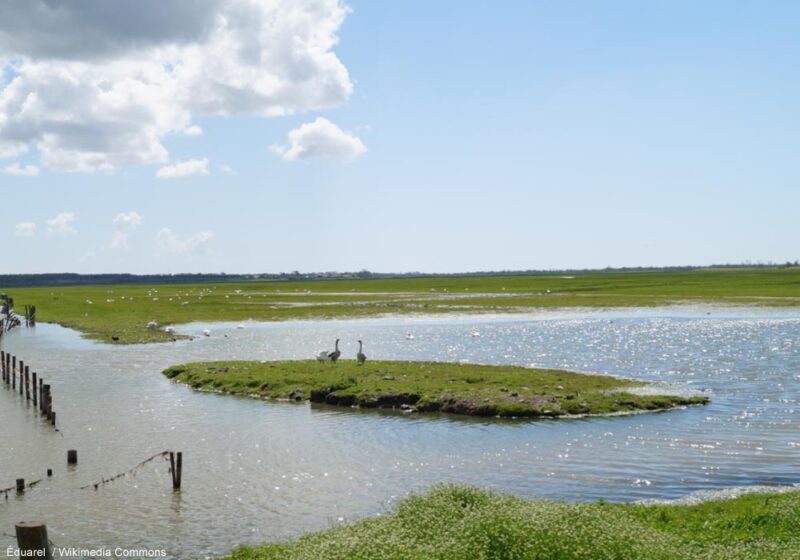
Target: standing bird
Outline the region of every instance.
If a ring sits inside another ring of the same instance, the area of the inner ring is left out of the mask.
[[[363,342],[360,340],[358,340],[359,346],[359,350],[357,354],[357,360],[359,365],[363,365],[368,357],[362,352],[363,346]]]
[[[329,360],[328,356],[329,352],[326,350],[322,350],[317,353],[316,357],[317,361],[321,362],[325,362]]]
[[[328,355],[328,357],[331,361],[335,363],[339,358],[341,356],[341,352],[338,347],[339,345],[340,339],[337,338],[335,344],[335,350]]]

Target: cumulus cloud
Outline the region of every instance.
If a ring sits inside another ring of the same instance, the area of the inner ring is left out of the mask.
[[[191,125],[184,129],[183,133],[188,136],[198,136],[203,134],[203,129],[199,126],[195,125]]]
[[[21,166],[17,163],[13,163],[4,167],[3,172],[9,175],[28,177],[33,177],[38,176],[39,172],[39,168],[34,165],[29,165]]]
[[[141,0],[134,2],[27,0],[0,1],[0,67],[8,78],[0,81],[0,157],[13,157],[34,146],[39,150],[42,165],[59,170],[83,172],[108,171],[130,164],[165,164],[170,158],[163,141],[168,134],[197,134],[203,131],[191,122],[194,116],[250,115],[272,117],[335,106],[347,101],[353,89],[347,70],[333,51],[339,30],[348,10],[341,0]]]
[[[128,247],[129,236],[129,232],[136,229],[141,224],[143,220],[142,216],[135,211],[131,211],[127,213],[120,213],[114,218],[113,222],[116,229],[109,244],[110,249],[123,249]]]
[[[212,0],[138,0],[134,2],[118,2],[111,4],[106,0],[82,0],[78,3],[61,0],[4,0],[0,5],[0,21],[9,22],[0,28],[0,53],[13,54],[23,53],[33,57],[95,59],[119,55],[127,51],[168,44],[172,42],[183,43],[191,41],[196,37],[205,38],[213,28],[215,14],[223,2]]]
[[[109,244],[109,248],[114,249],[123,249],[128,247],[128,243],[129,237],[127,233],[122,231],[115,231]]]
[[[53,218],[47,221],[48,233],[58,235],[69,235],[77,233],[77,231],[72,225],[75,220],[75,214],[71,212],[64,212],[57,215]]]
[[[182,178],[197,174],[202,175],[209,175],[208,167],[209,163],[208,159],[195,159],[183,161],[178,161],[172,165],[161,167],[156,173],[156,177],[161,178]]]
[[[227,165],[223,164],[220,164],[216,167],[221,171],[227,175],[233,176],[237,176],[238,174],[233,168]]]
[[[15,225],[14,230],[14,235],[20,237],[30,237],[34,235],[37,227],[35,223],[31,222],[22,222]]]
[[[214,234],[209,231],[201,231],[187,238],[181,238],[177,235],[169,228],[162,228],[157,235],[157,242],[159,250],[173,254],[188,253],[200,254],[206,251],[208,244],[212,241]]]
[[[131,211],[127,213],[120,213],[114,218],[113,222],[116,227],[122,229],[134,229],[140,225],[143,220],[142,216],[135,211]]]
[[[344,131],[327,119],[320,117],[313,122],[304,124],[289,132],[288,136],[289,146],[271,146],[272,151],[288,161],[325,158],[347,161],[351,160],[366,152],[367,148],[359,138],[348,132]]]

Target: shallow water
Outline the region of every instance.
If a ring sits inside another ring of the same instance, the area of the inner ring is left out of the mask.
[[[198,335],[208,327],[213,336],[161,345],[114,347],[83,340],[76,332],[46,324],[4,336],[3,348],[25,360],[52,385],[60,431],[56,432],[10,389],[0,389],[0,488],[12,486],[17,476],[35,481],[50,467],[56,474],[22,496],[0,497],[0,550],[5,551],[15,521],[41,517],[56,545],[166,548],[170,556],[186,558],[223,554],[236,545],[286,539],[316,529],[380,513],[405,494],[444,481],[474,484],[526,496],[581,501],[601,498],[620,501],[679,498],[695,492],[754,485],[787,485],[800,480],[800,311],[709,308],[550,312],[534,316],[487,316],[257,324],[192,324],[180,331]],[[310,357],[341,336],[344,356],[354,355],[361,337],[371,359],[423,359],[550,367],[614,374],[666,383],[674,389],[709,391],[711,405],[655,414],[551,421],[504,421],[437,415],[406,415],[389,411],[361,411],[303,404],[273,403],[196,392],[166,380],[159,372],[174,363],[213,359],[293,359]],[[157,452],[169,449],[184,451],[183,491],[173,494],[166,462],[157,459],[133,475],[95,489],[77,488],[125,470]],[[66,449],[79,450],[79,467],[67,469]]]

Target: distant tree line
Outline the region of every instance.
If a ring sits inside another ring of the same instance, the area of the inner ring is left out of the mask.
[[[243,274],[207,273],[157,274],[138,275],[134,274],[84,274],[70,273],[16,274],[0,275],[0,287],[6,288],[21,287],[52,286],[149,284],[182,284],[263,281],[279,281],[353,279],[424,278],[500,276],[584,274],[626,272],[676,272],[706,269],[747,268],[779,268],[800,267],[800,261],[780,263],[758,263],[718,264],[707,266],[635,267],[608,267],[603,269],[513,270],[501,270],[448,273],[428,273],[420,272],[386,273],[363,270],[355,272],[309,272],[305,273],[298,271],[275,273]]]

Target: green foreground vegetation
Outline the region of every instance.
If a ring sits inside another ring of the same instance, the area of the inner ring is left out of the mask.
[[[712,269],[659,272],[597,272],[568,275],[545,274],[510,276],[480,276],[350,280],[264,281],[232,283],[49,287],[0,289],[13,297],[19,310],[26,304],[37,305],[38,320],[75,328],[91,338],[107,342],[134,343],[169,341],[176,337],[160,329],[148,330],[146,324],[153,320],[161,326],[200,321],[220,321],[318,319],[414,313],[444,313],[517,312],[543,308],[574,307],[621,307],[654,306],[689,303],[752,304],[778,306],[800,306],[800,267],[786,268]]]
[[[800,491],[749,495],[729,500],[707,502],[690,506],[621,504],[572,504],[538,501],[495,495],[470,487],[440,486],[425,495],[414,495],[402,501],[392,514],[334,528],[305,536],[292,543],[240,548],[233,552],[231,559],[334,560],[403,560],[412,558],[436,560],[732,560],[768,560],[797,559],[800,549]]]
[[[267,362],[243,361],[194,363],[174,366],[163,372],[168,377],[197,389],[269,399],[297,400],[366,408],[403,408],[410,411],[443,412],[481,416],[520,417],[553,417],[582,414],[603,414],[664,409],[709,402],[706,397],[686,397],[663,395],[638,395],[625,390],[645,386],[643,382],[602,375],[593,375],[557,370],[502,366],[424,362],[369,361],[362,366],[351,360],[341,360],[337,363],[308,360]]]

